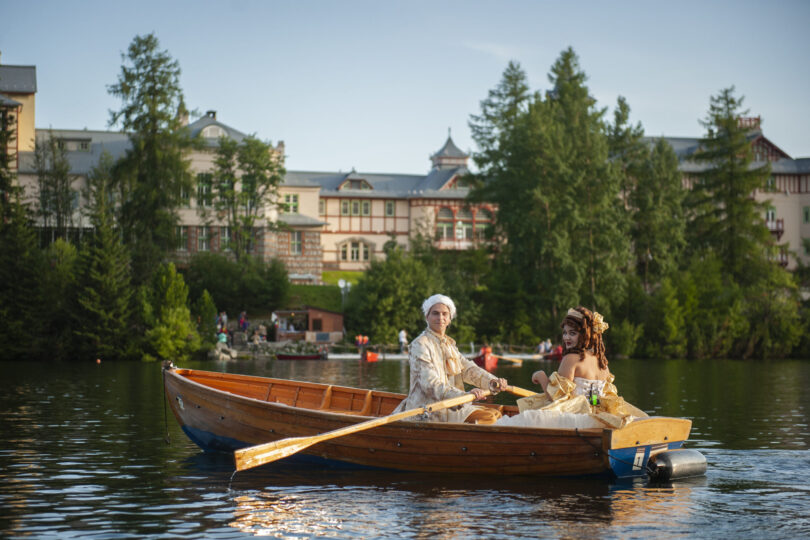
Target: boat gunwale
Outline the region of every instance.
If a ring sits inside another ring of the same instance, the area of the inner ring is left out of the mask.
[[[321,409],[314,409],[270,401],[266,401],[212,387],[198,382],[178,372],[183,371],[229,376],[215,378],[249,378],[270,381],[301,383],[305,385],[325,388],[331,385],[323,383],[315,383],[285,379],[276,379],[258,376],[234,374],[184,368],[174,368],[174,374],[185,382],[199,387],[207,391],[214,392],[223,396],[253,402],[263,408],[282,409],[287,413],[292,410],[309,417],[339,419],[349,424],[358,424],[369,420],[386,416],[362,416]],[[422,430],[488,432],[536,435],[540,433],[549,436],[601,438],[605,431],[610,432],[616,431],[610,427],[584,428],[548,428],[528,426],[510,426],[441,422],[427,422],[408,419],[404,419],[387,426],[401,425]],[[407,395],[385,391],[371,390],[373,392],[404,399]],[[367,389],[333,386],[334,389],[356,390],[360,392],[367,392]],[[668,418],[666,417],[650,417],[654,418]]]

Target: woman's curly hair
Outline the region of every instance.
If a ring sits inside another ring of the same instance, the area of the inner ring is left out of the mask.
[[[579,333],[578,343],[573,347],[564,349],[564,354],[573,353],[579,353],[580,359],[584,359],[585,351],[590,350],[597,357],[599,368],[603,369],[607,368],[608,361],[605,355],[605,349],[602,337],[602,332],[606,329],[608,325],[602,322],[600,315],[582,306],[577,306],[576,308],[570,309],[564,318],[560,326],[562,328],[567,324],[577,329]]]

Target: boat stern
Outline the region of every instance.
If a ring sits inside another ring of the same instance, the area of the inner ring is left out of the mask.
[[[658,417],[652,417],[637,420],[620,429],[612,430],[608,429],[603,432],[603,442],[604,458],[609,469],[615,477],[621,478],[641,477],[647,475],[647,466],[650,458],[667,451],[681,448],[683,444],[688,438],[691,428],[691,420],[678,418]]]

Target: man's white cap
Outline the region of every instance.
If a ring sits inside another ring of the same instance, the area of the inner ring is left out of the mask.
[[[424,301],[422,308],[425,317],[427,317],[431,308],[437,304],[442,304],[448,307],[452,321],[456,315],[456,308],[453,301],[447,296],[440,294],[435,294]]]

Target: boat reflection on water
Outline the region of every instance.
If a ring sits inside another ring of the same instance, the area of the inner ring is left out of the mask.
[[[693,519],[694,488],[707,485],[705,477],[678,481],[672,484],[654,484],[639,480],[619,484],[597,478],[474,478],[357,470],[315,470],[288,466],[260,468],[255,475],[239,473],[232,486],[233,520],[228,524],[247,534],[258,536],[441,536],[445,537],[475,535],[490,537],[506,533],[518,536],[601,536],[613,528],[624,532],[645,529],[654,525],[656,530],[677,533],[679,527]]]

